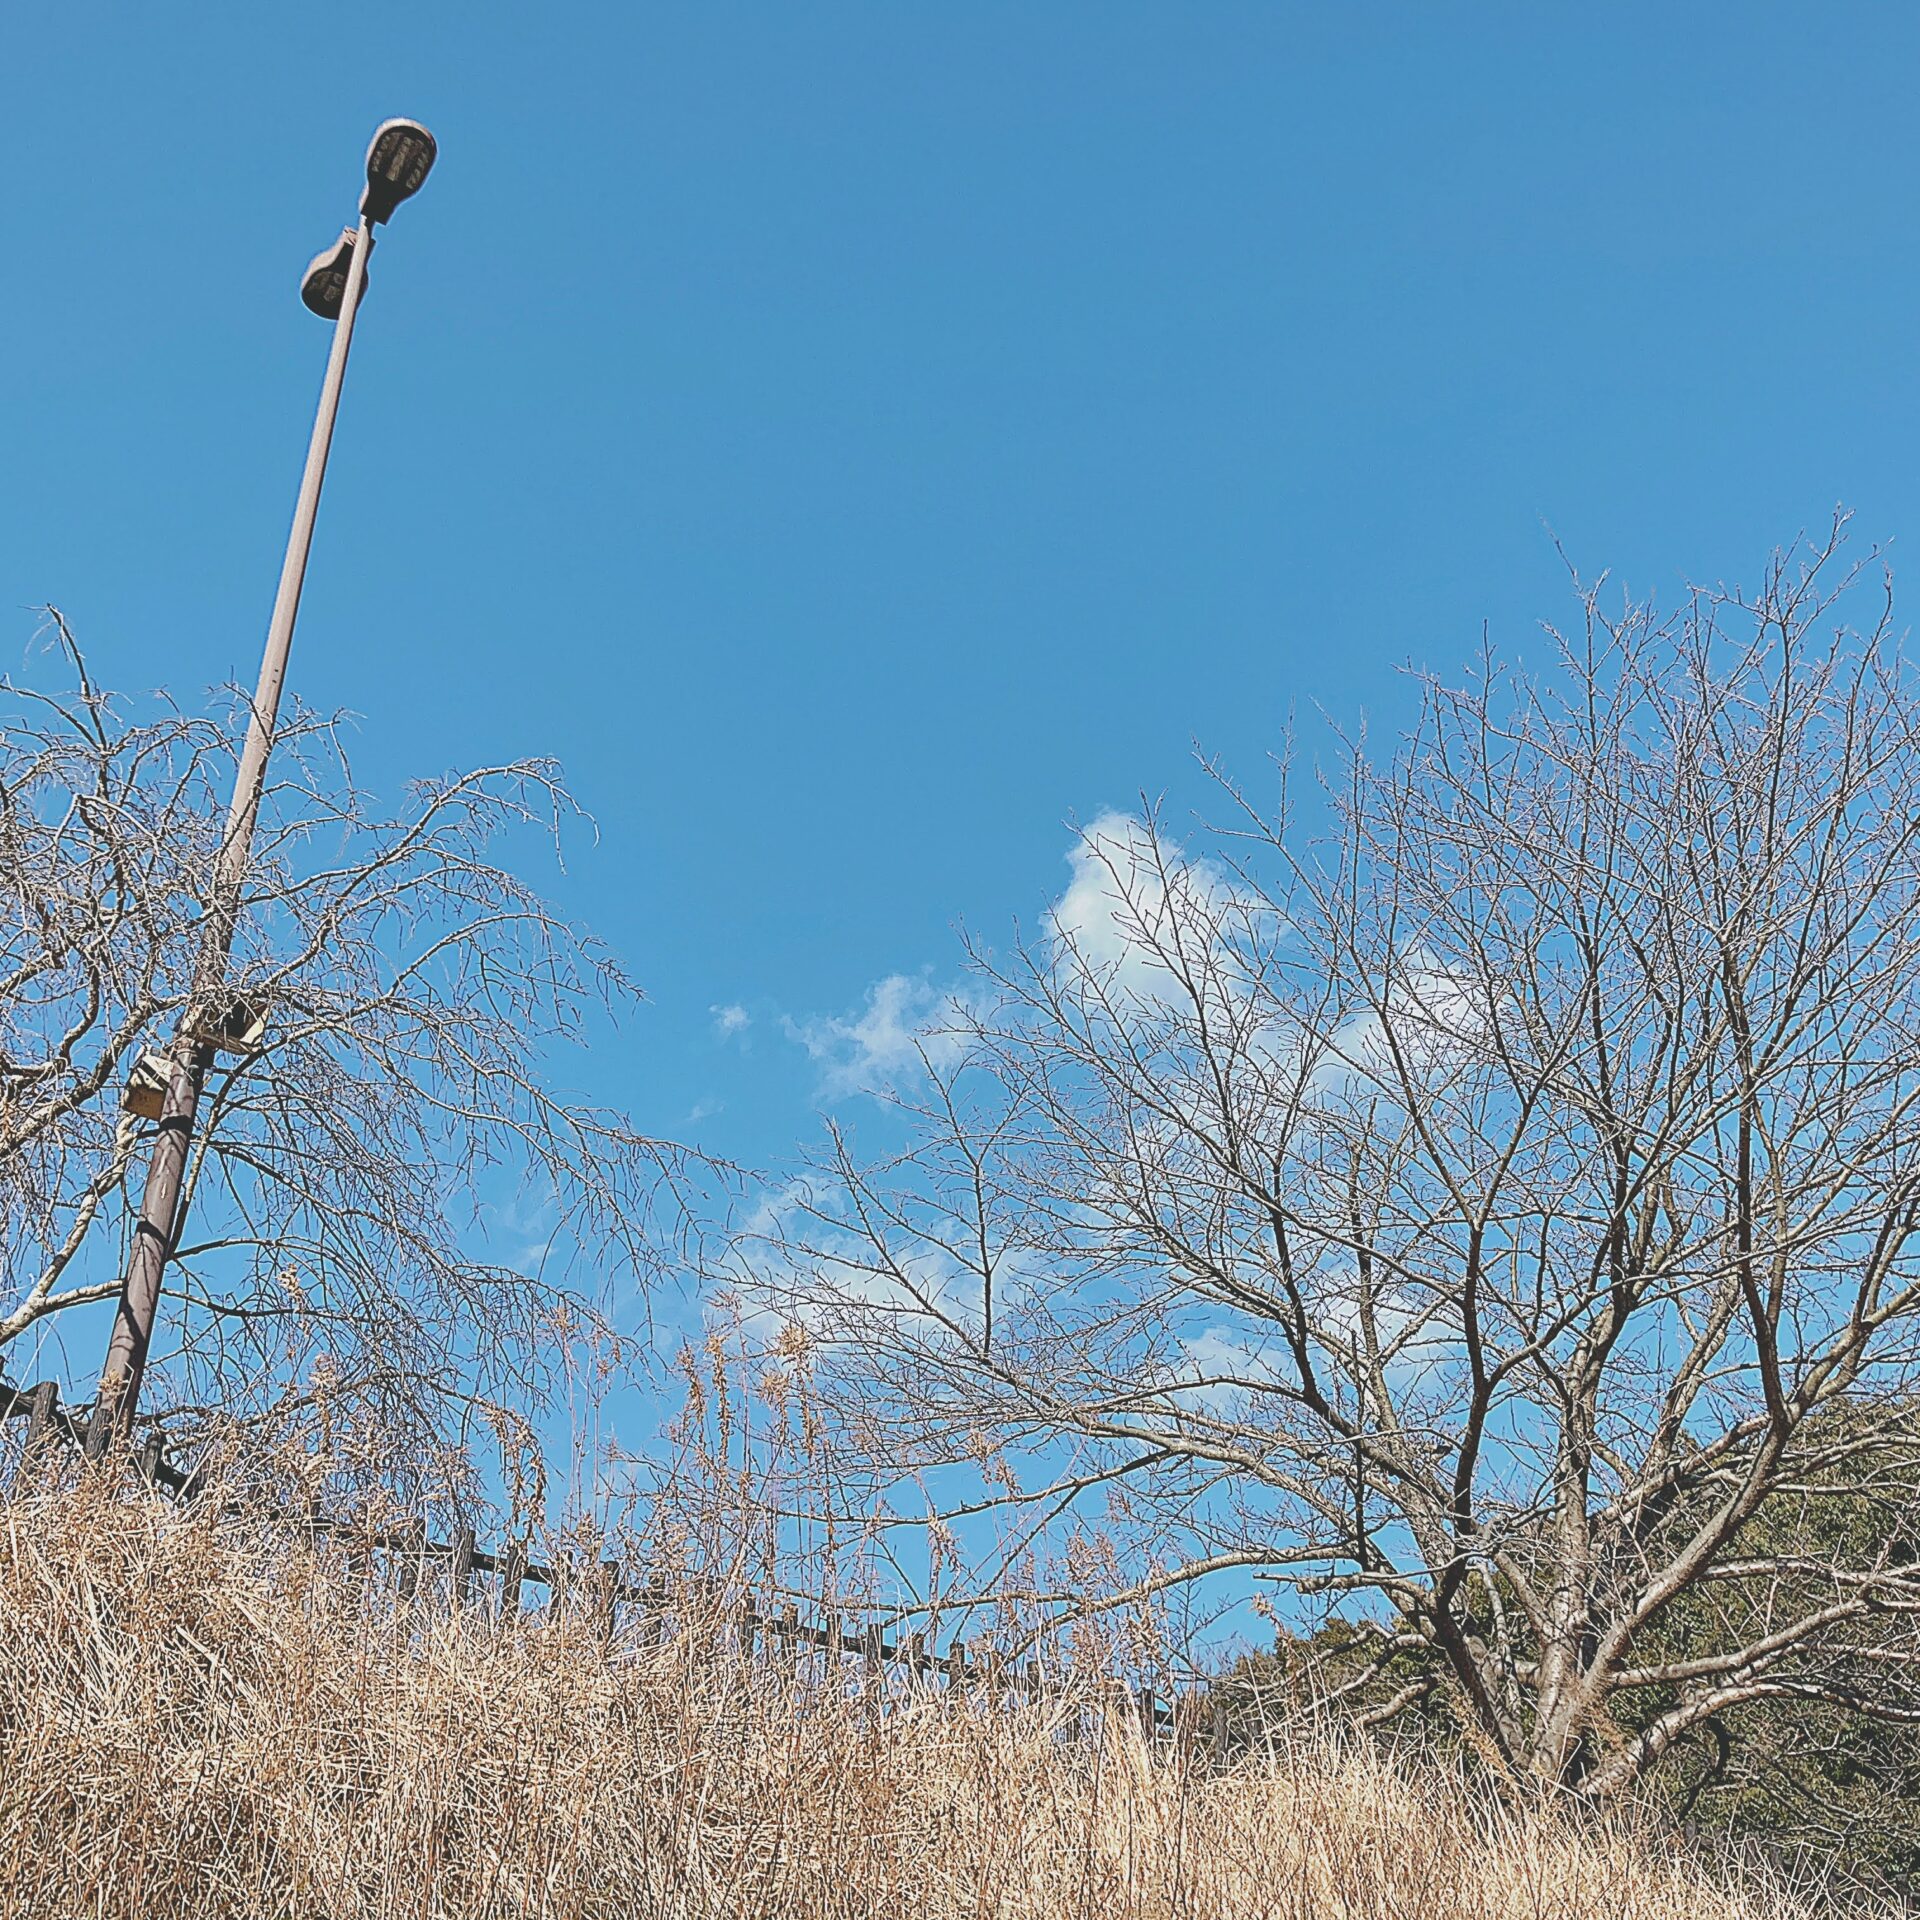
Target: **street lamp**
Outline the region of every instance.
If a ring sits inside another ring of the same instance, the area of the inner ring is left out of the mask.
[[[142,1384],[166,1262],[178,1241],[183,1182],[201,1090],[216,1051],[258,1036],[256,1009],[241,1007],[224,988],[226,972],[358,305],[365,288],[374,230],[422,186],[438,152],[432,135],[415,121],[396,118],[377,129],[367,155],[367,181],[356,226],[310,265],[302,285],[303,302],[335,327],[229,813],[218,854],[212,903],[186,1015],[165,1062],[147,1062],[148,1077],[165,1076],[151,1161],[86,1440],[87,1457],[97,1460],[130,1428]],[[144,1088],[137,1111],[150,1110],[154,1088]]]
[[[302,282],[302,300],[309,310],[324,319],[337,320],[344,302],[347,282],[351,272],[358,236],[356,228],[346,228],[338,241],[318,255],[309,265]],[[361,273],[361,292],[364,296],[371,260]]]
[[[383,124],[376,132],[367,155],[368,188],[362,202],[363,217],[376,224],[389,221],[398,204],[419,191],[437,156],[437,145],[429,131],[417,122],[396,118]]]

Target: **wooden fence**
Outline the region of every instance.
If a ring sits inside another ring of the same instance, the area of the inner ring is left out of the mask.
[[[535,1561],[525,1541],[485,1550],[470,1527],[457,1527],[450,1540],[435,1540],[417,1522],[386,1528],[310,1509],[273,1511],[266,1517],[296,1534],[343,1542],[360,1554],[386,1556],[401,1598],[417,1599],[422,1581],[445,1571],[448,1604],[457,1610],[488,1602],[481,1583],[493,1581],[492,1605],[503,1618],[519,1615],[527,1586],[546,1587],[553,1607],[571,1603],[594,1614],[609,1645],[620,1628],[622,1608],[636,1609],[644,1620],[663,1622],[675,1609],[673,1588],[656,1581],[633,1584],[617,1561]],[[791,1660],[810,1648],[827,1663],[856,1659],[869,1674],[895,1672],[957,1692],[990,1689],[992,1698],[1034,1699],[1062,1690],[1035,1660],[1018,1661],[984,1644],[953,1639],[943,1654],[927,1632],[890,1633],[879,1620],[805,1619],[793,1602],[770,1608],[744,1594],[722,1608],[747,1654],[759,1647]],[[44,1381],[27,1389],[0,1383],[0,1425],[23,1418],[27,1425],[13,1479],[20,1485],[23,1468],[81,1454],[89,1409],[63,1406],[56,1381]],[[1128,1702],[1149,1740],[1204,1733],[1216,1750],[1226,1747],[1225,1703],[1198,1691],[1171,1698],[1141,1687]],[[161,1432],[151,1428],[135,1454],[139,1476],[159,1493],[186,1503],[208,1490],[202,1473],[169,1462]],[[689,1597],[711,1606],[714,1595],[701,1591]]]

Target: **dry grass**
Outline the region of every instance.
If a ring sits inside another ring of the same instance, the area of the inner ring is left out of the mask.
[[[347,1571],[250,1533],[147,1503],[72,1492],[8,1506],[0,1516],[0,1914],[9,1915],[274,1916],[710,1916],[720,1920],[892,1920],[906,1916],[1089,1920],[1552,1916],[1557,1920],[1727,1920],[1773,1911],[1712,1889],[1650,1843],[1532,1815],[1493,1816],[1446,1781],[1408,1779],[1371,1760],[1300,1749],[1214,1773],[1200,1756],[1150,1759],[1125,1735],[1065,1746],[1047,1716],[800,1692],[770,1665],[748,1666],[701,1634],[606,1659],[589,1631],[566,1623],[506,1631],[368,1602]]]

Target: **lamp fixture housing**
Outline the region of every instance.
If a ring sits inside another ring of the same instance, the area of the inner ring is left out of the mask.
[[[420,189],[437,156],[437,142],[422,124],[405,118],[390,120],[377,129],[367,155],[367,188],[361,207],[370,224],[389,220],[398,205]]]

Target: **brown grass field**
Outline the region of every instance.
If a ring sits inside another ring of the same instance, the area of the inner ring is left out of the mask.
[[[1063,1739],[1064,1706],[1016,1711],[851,1689],[827,1697],[696,1632],[607,1655],[586,1622],[533,1620],[512,1629],[368,1597],[345,1563],[229,1521],[84,1489],[11,1502],[0,1537],[0,1915],[205,1920],[215,1916],[803,1920],[1200,1920],[1737,1920],[1780,1919],[1798,1908],[1716,1887],[1646,1832],[1573,1826],[1543,1810],[1497,1810],[1448,1779],[1405,1773],[1372,1756],[1305,1744],[1224,1765],[1174,1745],[1149,1756],[1133,1732]]]

